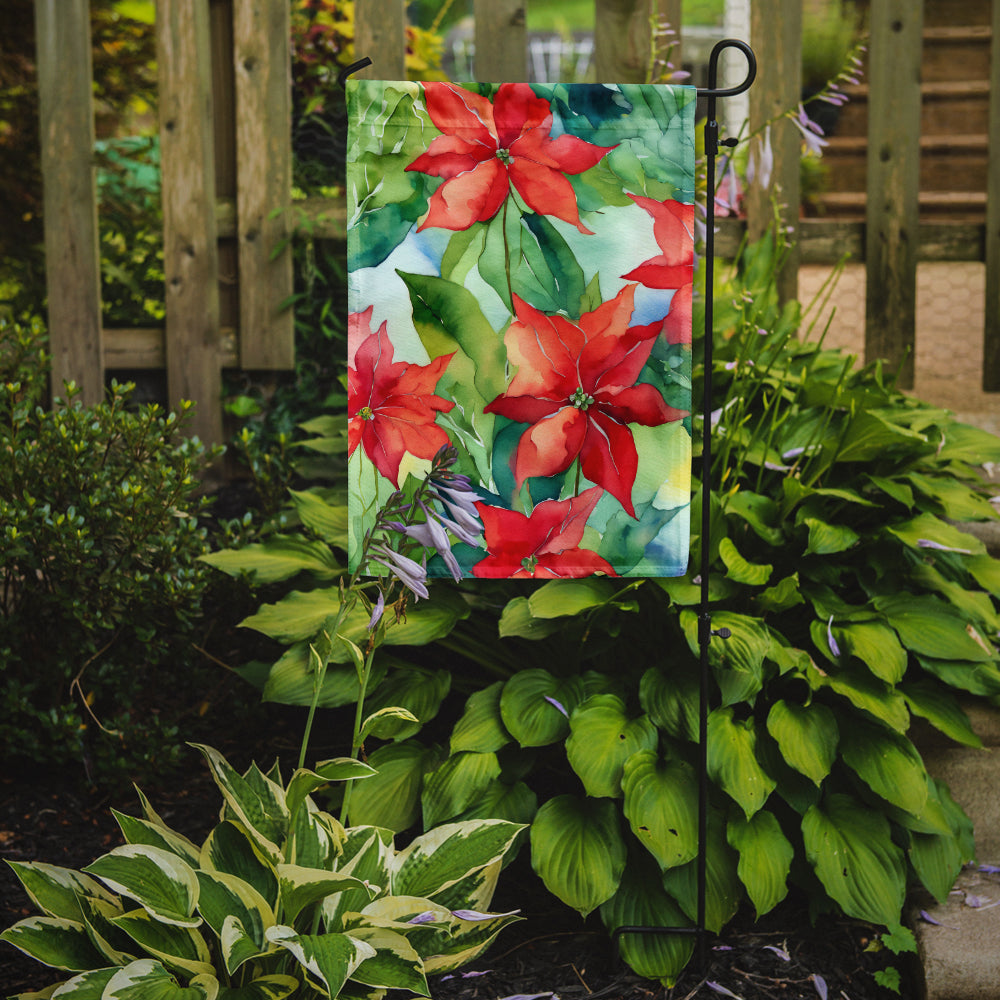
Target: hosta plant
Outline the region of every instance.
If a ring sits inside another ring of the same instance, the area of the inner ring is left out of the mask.
[[[297,770],[285,784],[276,767],[265,773],[254,765],[241,775],[215,750],[201,746],[224,802],[218,823],[200,846],[167,826],[141,794],[142,819],[115,813],[126,841],[79,872],[42,863],[10,863],[40,913],[6,929],[0,938],[67,976],[61,984],[35,996],[87,1000],[280,1000],[285,997],[380,998],[391,988],[428,996],[427,975],[453,969],[477,956],[517,914],[487,912],[503,860],[522,827],[499,820],[446,824],[397,850],[391,831],[373,826],[346,827],[317,807],[311,795],[329,782],[368,779],[374,770],[353,758],[339,758]]]

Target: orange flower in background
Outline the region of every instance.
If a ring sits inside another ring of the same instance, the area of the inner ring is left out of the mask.
[[[576,497],[561,501],[549,500],[537,504],[530,515],[477,502],[476,506],[483,524],[488,555],[472,567],[473,576],[483,578],[565,578],[589,576],[598,573],[616,577],[616,572],[610,564],[595,552],[579,547],[587,521],[604,491],[595,485]]]
[[[393,348],[385,321],[374,334],[370,329],[373,306],[361,313],[351,314],[349,318],[348,366],[348,426],[349,456],[361,443],[366,454],[381,474],[398,488],[400,464],[405,453],[430,460],[449,441],[446,431],[435,423],[437,412],[449,412],[455,404],[433,393],[453,354],[436,357],[427,366],[393,361]]]
[[[560,315],[546,316],[514,295],[516,318],[505,335],[509,361],[518,368],[506,391],[483,409],[531,425],[521,436],[512,461],[517,487],[530,477],[556,475],[567,470],[578,457],[583,475],[615,496],[630,515],[635,516],[631,495],[638,467],[638,454],[628,423],[655,426],[683,417],[687,413],[667,405],[656,386],[637,382],[664,321],[629,328],[636,285],[630,285],[592,312],[583,314],[576,325]]]
[[[478,221],[488,221],[498,212],[512,186],[532,211],[561,219],[575,226],[581,233],[593,235],[581,222],[575,194],[565,174],[578,174],[596,165],[613,147],[596,146],[566,133],[553,140],[550,135],[553,118],[548,101],[536,96],[526,83],[502,83],[492,101],[476,93],[451,84],[429,83],[425,85],[426,108],[435,126],[444,134],[433,139],[426,152],[405,168],[446,179],[430,197],[428,214],[418,229],[434,227],[463,231]]]
[[[665,289],[679,288],[692,283],[694,258],[693,251],[694,206],[671,200],[660,202],[650,198],[628,194],[633,201],[651,215],[654,221],[654,237],[662,253],[647,260],[622,277],[626,280],[635,281],[652,288]]]

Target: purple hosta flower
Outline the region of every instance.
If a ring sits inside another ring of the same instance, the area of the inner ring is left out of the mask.
[[[798,113],[791,116],[792,122],[800,132],[808,151],[818,156],[822,156],[822,149],[829,143],[823,138],[824,132],[820,126],[809,118],[801,102],[798,107]]]
[[[827,1000],[828,996],[828,987],[823,977],[817,974],[813,974],[810,978],[812,979],[814,987],[821,1000]]]
[[[558,700],[551,696],[545,695],[543,699],[552,705],[563,715],[568,718],[569,714],[566,709]]]
[[[742,1000],[742,998],[724,986],[714,981],[708,981],[704,984],[711,990],[724,996],[734,998],[734,1000]]]
[[[426,566],[400,553],[396,552],[384,544],[371,547],[371,559],[387,568],[416,596],[426,598],[430,596],[426,585]]]
[[[465,909],[459,909],[457,910],[451,910],[452,915],[462,920],[473,922],[485,921],[500,917],[514,916],[520,913],[520,909],[503,913],[489,913]]]
[[[469,971],[456,974],[451,974],[445,975],[440,978],[440,982],[443,982],[457,978],[466,979],[481,977],[490,974],[494,970],[484,970],[482,971]]]
[[[533,994],[522,994],[510,995],[499,999],[502,1000],[547,1000],[547,998],[552,998],[552,1000],[559,1000],[558,996],[553,991]]]
[[[445,507],[450,525],[449,530],[467,544],[475,545],[482,532],[482,525],[475,507],[478,496],[472,488],[467,477],[449,474],[446,480],[436,480],[430,495],[439,500]]]
[[[785,962],[790,962],[790,954],[785,948],[772,945],[765,945],[763,948],[772,952]]]
[[[462,577],[462,570],[451,550],[451,543],[445,526],[435,512],[419,501],[420,507],[427,519],[423,522],[399,527],[408,537],[427,549],[436,551],[443,559],[453,579],[459,581]]]
[[[724,171],[722,183],[716,192],[715,203],[717,212],[725,215],[737,214],[742,196],[739,180],[732,158],[726,157],[727,165]]]
[[[920,910],[919,913],[920,918],[925,922],[934,926],[943,927],[947,929],[957,930],[957,928],[950,925],[945,925],[932,916],[927,910]]]
[[[839,646],[834,637],[832,630],[833,615],[831,614],[828,621],[827,635],[828,643],[830,651],[834,657],[839,658],[841,655],[841,651]]]
[[[367,628],[369,632],[374,630],[383,615],[385,606],[384,595],[380,589],[378,592],[377,600],[372,612]]]
[[[988,874],[1000,874],[1000,866],[985,864],[983,865],[979,865],[977,871]]]
[[[771,141],[771,126],[767,125],[762,136],[757,137],[757,141],[751,145],[747,169],[747,179],[749,184],[758,183],[762,189],[767,189],[770,185],[774,164],[774,156]]]
[[[408,924],[413,924],[417,925],[434,922],[437,918],[435,913],[432,911],[424,911],[407,921]]]
[[[972,555],[972,550],[950,546],[928,539],[919,538],[917,541],[917,547],[956,553],[961,554]]]

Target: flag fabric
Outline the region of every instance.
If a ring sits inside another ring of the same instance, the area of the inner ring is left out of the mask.
[[[349,323],[348,341],[350,557],[354,565],[377,510],[394,491],[415,489],[441,446],[452,444],[460,454],[455,470],[470,478],[483,528],[475,543],[455,540],[449,562],[470,577],[678,576],[687,572],[691,480],[691,326],[694,250],[694,88],[667,85],[465,84],[350,80],[347,162]],[[441,556],[429,552],[428,575],[448,574]]]

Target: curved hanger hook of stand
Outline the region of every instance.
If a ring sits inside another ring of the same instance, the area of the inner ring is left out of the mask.
[[[366,56],[344,67],[340,70],[337,76],[337,83],[341,89],[346,89],[346,82],[348,77],[372,64],[372,59]]]

